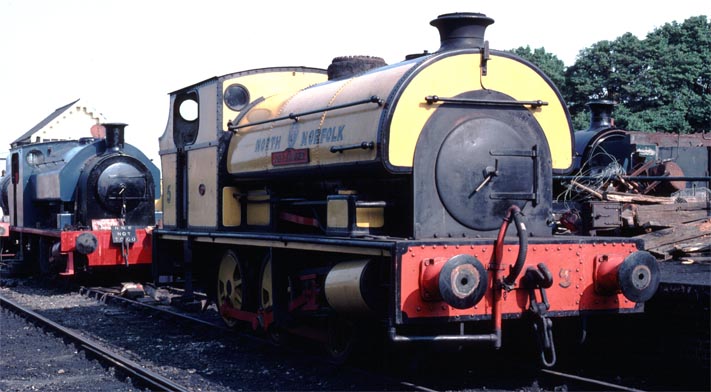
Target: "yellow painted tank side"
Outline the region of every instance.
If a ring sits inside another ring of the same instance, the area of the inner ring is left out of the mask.
[[[323,73],[310,72],[290,70],[281,71],[275,70],[276,71],[262,72],[242,75],[232,78],[226,78],[222,83],[222,89],[223,93],[231,84],[239,84],[247,88],[250,94],[250,100],[253,101],[261,97],[263,97],[268,100],[272,97],[277,96],[291,96],[296,92],[312,85],[320,83],[326,80],[327,76]],[[222,117],[222,129],[226,130],[228,122],[235,119],[241,112],[230,109],[223,101],[222,106],[223,119]],[[262,108],[269,110],[261,113],[261,118],[268,118],[274,115],[278,111],[278,107],[274,107]],[[255,112],[254,116],[260,115]]]
[[[323,165],[374,161],[377,157],[377,149],[353,149],[338,153],[329,152],[332,146],[343,146],[369,142],[378,143],[380,120],[383,108],[373,103],[359,105],[302,116],[296,122],[290,119],[242,128],[233,136],[229,147],[227,167],[229,173],[244,173],[275,169],[271,159],[272,153],[291,149],[308,149],[310,162],[287,166],[313,167]],[[250,110],[238,125],[246,125],[259,121],[336,106],[366,99],[376,96],[385,100],[406,71],[412,67],[413,63],[404,63],[398,66],[383,68],[357,77],[320,84],[306,89],[272,96]]]
[[[289,119],[248,126],[253,123],[360,100],[375,96],[386,99],[403,76],[418,62],[405,62],[398,65],[382,68],[351,79],[323,83],[304,89],[289,90],[285,89],[265,97],[264,101],[249,109],[238,125],[243,126],[232,139],[229,147],[227,167],[229,173],[245,173],[279,169],[272,165],[271,154],[288,149],[308,149],[310,161],[289,166],[309,167],[323,165],[374,161],[377,157],[377,150],[354,149],[338,153],[330,153],[331,146],[355,145],[364,142],[379,143],[379,128],[383,108],[370,104],[300,116],[297,122]],[[395,167],[412,168],[414,150],[421,131],[439,104],[428,105],[423,97],[430,95],[453,97],[465,92],[486,89],[502,92],[517,100],[528,101],[539,100],[549,102],[547,106],[529,109],[542,127],[552,153],[553,169],[567,169],[572,163],[572,138],[569,120],[563,103],[547,80],[525,63],[504,56],[492,55],[487,65],[487,76],[480,76],[481,54],[472,53],[443,57],[430,63],[416,74],[396,101],[388,134],[388,163]],[[276,84],[266,80],[265,92]]]
[[[242,222],[241,215],[242,217],[242,205],[240,199],[240,190],[236,187],[223,187],[222,192],[222,213],[223,225],[229,227],[240,226]]]
[[[390,165],[402,167],[412,167],[415,147],[422,129],[439,104],[428,105],[424,98],[429,95],[437,95],[441,97],[453,97],[468,91],[487,89],[498,91],[508,95],[517,100],[526,101],[540,100],[548,102],[549,105],[530,110],[542,128],[548,141],[552,156],[553,169],[567,169],[572,163],[572,149],[573,143],[570,123],[563,103],[554,90],[541,75],[522,62],[502,56],[492,55],[487,65],[487,76],[480,76],[481,54],[464,54],[445,57],[420,71],[408,85],[398,101],[391,121],[388,157]]]

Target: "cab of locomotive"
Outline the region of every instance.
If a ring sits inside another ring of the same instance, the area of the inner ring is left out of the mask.
[[[226,185],[224,181],[225,143],[232,135],[228,130],[229,124],[242,118],[258,121],[279,112],[279,107],[253,108],[257,104],[274,95],[288,95],[326,79],[326,70],[306,67],[279,67],[252,70],[215,77],[170,93],[170,107],[168,121],[165,131],[159,139],[159,153],[161,157],[163,181],[163,222],[166,227],[184,227],[205,228],[230,227],[241,224],[242,217],[239,191]],[[249,209],[249,221],[263,221],[264,203],[258,203]],[[253,190],[250,197],[259,199],[260,190]]]

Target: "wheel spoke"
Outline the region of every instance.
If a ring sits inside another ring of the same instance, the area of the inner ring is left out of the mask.
[[[235,280],[233,287],[234,287],[234,289],[232,295],[232,297],[235,303],[236,304],[240,305],[236,307],[241,307],[242,301],[242,294],[243,290],[242,280],[243,279]]]
[[[226,303],[230,307],[237,310],[241,310],[243,306],[243,282],[241,265],[236,256],[232,251],[227,251],[221,258],[218,270],[217,283],[217,295],[220,305]],[[235,326],[237,321],[225,315],[221,315],[223,319],[228,326]]]
[[[219,301],[222,302],[224,299],[226,295],[225,294],[225,283],[221,280],[219,280],[218,283],[218,294],[217,296]]]
[[[262,271],[260,293],[261,291],[260,299],[261,303],[260,304],[262,309],[269,309],[272,305],[272,265],[271,260],[267,260],[263,266]]]

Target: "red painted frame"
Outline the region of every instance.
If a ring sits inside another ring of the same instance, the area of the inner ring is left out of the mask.
[[[492,315],[493,293],[492,287],[493,281],[494,245],[441,244],[437,245],[410,245],[400,259],[399,293],[398,304],[403,319],[416,319],[450,317],[469,317],[487,319]],[[595,291],[595,280],[596,264],[605,256],[609,265],[620,265],[628,255],[638,250],[634,242],[608,242],[586,243],[569,243],[529,244],[525,265],[518,279],[522,277],[527,267],[536,267],[538,263],[545,263],[553,275],[553,286],[546,290],[550,306],[549,312],[563,314],[577,314],[582,311],[606,310],[621,311],[641,310],[636,303],[627,299],[619,292],[608,295],[601,295]],[[488,270],[488,287],[484,298],[471,309],[456,309],[439,300],[425,301],[420,291],[422,268],[433,259],[450,258],[459,254],[468,254],[476,257]],[[509,292],[503,292],[501,303],[504,317],[513,315],[517,316],[527,309],[529,302],[529,291],[519,288],[521,282],[517,281],[515,289]],[[503,245],[502,267],[504,276],[516,260],[518,245]]]
[[[64,231],[11,227],[12,231],[51,238],[58,238],[60,242],[60,252],[65,255],[72,255],[76,250],[76,239],[80,234],[89,233],[95,236],[97,240],[97,249],[93,252],[87,255],[87,268],[98,267],[122,266],[126,265],[122,252],[121,244],[116,243],[112,243],[111,230]],[[127,256],[129,265],[135,265],[150,264],[152,260],[152,229],[136,228],[136,242],[129,244]]]

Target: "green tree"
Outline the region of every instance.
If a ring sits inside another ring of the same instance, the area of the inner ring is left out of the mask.
[[[649,114],[649,124],[673,126],[683,131],[711,131],[711,26],[705,15],[687,19],[683,24],[674,23],[666,24],[648,35],[649,47],[656,49],[658,67],[652,72],[653,80],[660,86],[666,86],[666,89],[660,88],[657,100],[648,102],[647,111],[660,113],[667,119],[661,119]],[[682,120],[679,112],[684,114]]]
[[[574,120],[574,126],[578,129],[588,128],[582,121],[588,100],[605,99],[616,101],[615,117],[618,126],[629,130],[680,132],[698,132],[711,130],[711,27],[705,15],[687,19],[683,24],[669,23],[648,34],[645,40],[639,40],[629,32],[612,41],[601,41],[580,51],[576,63],[566,69],[563,92]]]

